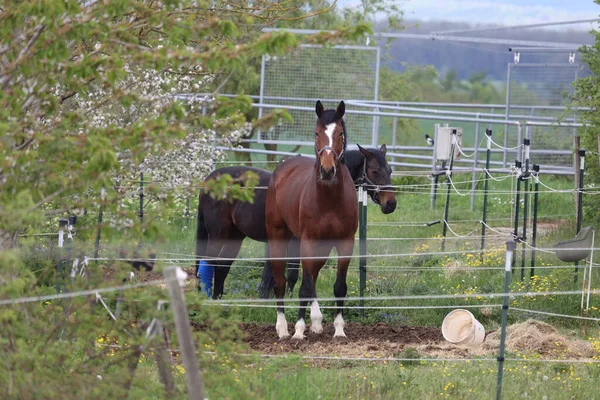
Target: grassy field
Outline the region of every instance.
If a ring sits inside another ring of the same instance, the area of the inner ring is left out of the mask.
[[[346,321],[365,325],[414,326],[440,328],[443,318],[452,308],[490,305],[490,312],[482,312],[482,308],[469,308],[489,333],[500,327],[500,298],[474,297],[465,299],[454,295],[500,293],[504,284],[505,242],[513,224],[514,183],[510,179],[490,182],[488,225],[504,234],[500,236],[489,229],[483,258],[479,253],[483,196],[483,183],[478,181],[475,208],[470,210],[470,197],[451,191],[449,221],[452,230],[447,233],[446,253],[441,252],[442,224],[426,226],[426,222],[442,219],[447,186],[440,184],[435,208],[430,211],[430,181],[421,177],[394,178],[396,184],[405,185],[397,193],[398,207],[392,215],[383,215],[374,203],[368,206],[368,255],[366,296],[376,298],[384,296],[419,296],[413,299],[368,301],[363,319],[355,308],[344,313]],[[445,398],[479,399],[495,397],[497,362],[488,355],[460,356],[470,360],[449,361],[429,360],[434,356],[422,350],[406,346],[387,355],[400,360],[376,360],[366,352],[359,356],[370,360],[321,360],[301,357],[316,354],[302,351],[284,352],[273,358],[239,355],[224,359],[201,356],[208,399],[305,399],[422,399]],[[509,352],[505,363],[504,398],[566,399],[595,397],[593,386],[600,373],[598,364],[561,362],[549,363],[533,350],[520,353]],[[522,254],[519,248],[511,285],[511,292],[567,291],[580,289],[581,273],[577,284],[573,283],[573,268],[547,268],[564,265],[552,253],[536,252],[536,278],[529,277],[530,251],[525,252],[525,280],[520,280]],[[539,196],[538,247],[550,247],[554,242],[575,236],[573,194],[553,192],[544,189]],[[173,218],[165,223],[163,229],[152,248],[159,258],[192,256],[194,252],[195,219]],[[587,340],[599,355],[600,337],[597,321],[589,321],[587,332],[581,332],[578,320],[512,310],[508,311],[510,325],[532,318],[552,324],[564,338]],[[259,262],[236,261],[225,283],[225,299],[256,299],[263,264]],[[581,295],[511,297],[511,307],[578,316]],[[270,325],[275,342],[275,311],[271,308],[234,307],[223,308],[203,303],[222,317],[245,323]],[[163,398],[153,358],[143,358],[132,386],[132,396],[146,393],[148,398]],[[330,261],[321,272],[316,293],[321,297],[332,297],[336,266]],[[247,239],[238,257],[251,258],[264,256],[264,245]],[[346,329],[350,342],[343,347],[323,348],[321,355],[343,356],[362,343],[352,342],[352,330]],[[348,296],[359,296],[358,262],[353,259],[348,277]],[[571,189],[574,183],[565,178],[542,176],[542,182],[554,189]],[[470,175],[455,174],[456,189],[463,194],[471,190]],[[182,397],[185,389],[185,372],[178,366],[177,386]],[[327,308],[323,310],[325,324],[331,325],[334,310]],[[600,317],[596,296],[592,296],[592,309],[589,316]],[[287,322],[295,322],[296,308],[286,309]],[[443,352],[435,358],[457,359],[456,354]],[[600,276],[594,271],[592,288],[598,287]],[[156,218],[152,210],[146,210],[145,219]],[[210,343],[201,340],[198,347],[210,349]],[[188,296],[196,296],[194,285],[190,285]],[[441,299],[427,298],[435,295],[450,295]],[[240,348],[238,352],[253,353],[252,349]],[[346,301],[347,306],[359,305],[357,301]],[[332,302],[323,301],[320,306],[332,306]],[[227,384],[219,378],[228,373]],[[195,312],[190,309],[190,317],[194,322]],[[391,309],[377,307],[416,307]],[[159,263],[158,270],[168,263]],[[189,261],[181,266],[190,267]]]
[[[499,298],[458,298],[428,299],[426,296],[501,293],[504,280],[505,242],[513,224],[514,181],[490,182],[488,225],[503,231],[503,237],[488,230],[486,251],[481,259],[478,252],[483,195],[478,191],[474,211],[469,208],[470,197],[451,192],[449,220],[452,231],[461,236],[471,233],[474,237],[458,237],[448,231],[445,253],[441,253],[441,223],[427,227],[423,223],[442,219],[446,190],[445,185],[440,185],[435,210],[429,210],[429,181],[423,178],[404,178],[395,182],[407,185],[397,193],[398,207],[393,214],[384,216],[373,203],[368,206],[368,272],[366,296],[420,296],[416,299],[369,301],[363,319],[355,309],[345,313],[346,320],[365,324],[384,323],[398,325],[439,327],[449,308],[404,309],[390,310],[376,307],[499,305]],[[310,398],[337,399],[449,398],[479,399],[495,397],[497,366],[496,361],[329,361],[304,359],[290,353],[289,358],[257,359],[238,365],[235,374],[257,398],[280,399]],[[507,354],[508,358],[534,358],[535,362],[506,361],[505,368],[504,398],[568,399],[589,396],[590,383],[596,379],[600,370],[596,364],[568,363],[544,363],[535,352],[524,355]],[[538,251],[536,255],[536,278],[529,277],[531,251],[524,252],[525,280],[520,280],[522,254],[519,248],[511,292],[567,291],[580,289],[581,274],[577,284],[573,283],[573,269],[549,268],[564,265],[551,253]],[[574,194],[550,192],[544,189],[539,196],[538,248],[550,247],[556,241],[574,237]],[[262,263],[238,261],[233,266],[226,283],[225,299],[256,298]],[[580,295],[556,296],[532,296],[512,297],[511,307],[578,316]],[[511,310],[509,314],[509,325],[532,318],[549,323],[571,338],[587,339],[597,347],[598,325],[592,321],[585,336],[577,320]],[[163,251],[193,255],[193,221],[176,220],[170,224]],[[226,311],[241,322],[275,324],[275,313],[272,308],[237,307]],[[336,268],[330,261],[319,275],[317,294],[323,297],[331,297]],[[500,308],[484,315],[476,308],[471,311],[489,332],[500,327]],[[239,257],[264,257],[264,244],[246,240]],[[349,296],[357,296],[359,292],[358,262],[352,261],[348,278]],[[542,181],[553,189],[570,189],[574,184],[567,179],[541,176]],[[456,187],[460,193],[470,191],[470,177],[455,175]],[[409,348],[394,357],[419,359],[431,357]],[[229,395],[220,391],[216,398],[238,398],[234,389]],[[325,309],[325,324],[333,321],[333,310]],[[288,321],[295,321],[296,309],[286,309]],[[599,316],[598,309],[594,306],[589,316]],[[594,271],[594,287],[600,276]],[[347,301],[347,306],[358,305],[357,301]],[[477,189],[482,191],[482,183],[478,182]],[[597,303],[593,295],[592,306]]]

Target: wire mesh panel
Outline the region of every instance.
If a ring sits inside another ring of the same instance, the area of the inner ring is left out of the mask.
[[[521,64],[509,64],[509,76],[507,101],[508,105],[507,118],[512,119],[524,120],[538,118],[547,121],[576,121],[576,116],[573,112],[569,112],[565,109],[570,103],[574,90],[572,83],[578,76],[581,66],[576,63],[553,64],[543,63],[523,63]],[[573,167],[573,157],[570,151],[573,147],[573,136],[577,134],[575,128],[552,126],[550,127],[534,127],[531,133],[531,148],[546,151],[532,153],[530,162],[541,165],[549,165],[563,167]],[[511,128],[508,133],[508,145],[514,145],[519,140],[515,134],[516,128]],[[569,151],[569,154],[560,154],[560,151]]]
[[[326,47],[311,45],[304,45],[288,55],[274,57],[264,56],[262,61],[261,90],[260,97],[261,103],[285,107],[292,106],[309,107],[309,111],[289,110],[294,119],[293,123],[282,123],[267,132],[261,132],[260,140],[266,141],[270,140],[302,142],[313,142],[316,115],[314,111],[316,100],[320,99],[326,108],[336,108],[341,100],[376,100],[378,95],[379,47],[343,46]],[[345,119],[350,143],[371,144],[375,122],[373,116],[346,113]],[[352,110],[351,105],[347,104],[345,109]],[[269,111],[261,109],[261,114]]]

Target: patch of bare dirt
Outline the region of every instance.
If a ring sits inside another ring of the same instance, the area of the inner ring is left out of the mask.
[[[444,340],[440,329],[427,327],[395,326],[381,323],[374,325],[364,325],[357,323],[347,323],[345,330],[349,341],[341,343],[332,340],[334,330],[332,324],[324,324],[324,331],[320,336],[307,331],[304,341],[296,341],[289,339],[279,340],[273,324],[240,324],[241,329],[246,333],[245,342],[255,351],[262,354],[298,354],[328,356],[381,358],[388,357],[401,357],[401,352],[407,348],[415,348],[422,356],[440,358],[470,358],[478,356],[496,357],[498,353],[500,330],[488,332],[482,345],[474,347],[452,344]],[[573,340],[561,335],[554,326],[533,319],[507,327],[506,349],[510,352],[519,352],[523,354],[537,354],[546,359],[591,359],[596,353],[589,342],[581,340]],[[293,324],[288,324],[289,333],[294,333]]]
[[[426,327],[392,326],[381,323],[374,325],[364,325],[357,323],[346,323],[345,332],[348,338],[347,342],[333,342],[334,328],[332,324],[324,324],[324,333],[317,335],[307,330],[306,339],[302,341],[296,341],[289,339],[279,340],[275,330],[274,324],[244,324],[240,326],[246,334],[245,342],[255,351],[266,354],[296,353],[314,355],[327,355],[353,357],[392,357],[406,347],[414,347],[419,344],[436,343],[444,340],[439,329]],[[289,324],[288,328],[290,332],[294,332],[294,324]]]

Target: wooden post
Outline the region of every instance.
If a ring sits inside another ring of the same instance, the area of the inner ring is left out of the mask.
[[[179,342],[180,352],[186,373],[186,377],[188,390],[188,398],[194,400],[204,400],[204,394],[200,374],[199,365],[194,344],[191,333],[188,313],[182,289],[178,281],[177,272],[178,268],[174,266],[170,266],[164,270],[164,274],[169,293],[171,300],[171,306],[174,316],[175,327]]]
[[[154,328],[159,337],[157,338],[158,342],[155,348],[155,357],[158,367],[159,377],[165,388],[166,398],[171,398],[175,393],[175,387],[172,372],[172,366],[170,359],[169,350],[166,343],[166,339],[163,334],[163,328],[161,320],[156,318],[156,324]]]

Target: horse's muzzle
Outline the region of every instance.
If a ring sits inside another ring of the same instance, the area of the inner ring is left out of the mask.
[[[321,180],[325,181],[329,181],[332,180],[336,173],[336,171],[335,167],[328,169],[322,166],[320,168],[320,172]]]
[[[388,202],[382,203],[380,205],[381,211],[385,214],[389,214],[393,212],[396,208],[397,203],[395,199],[391,200],[386,201]]]

